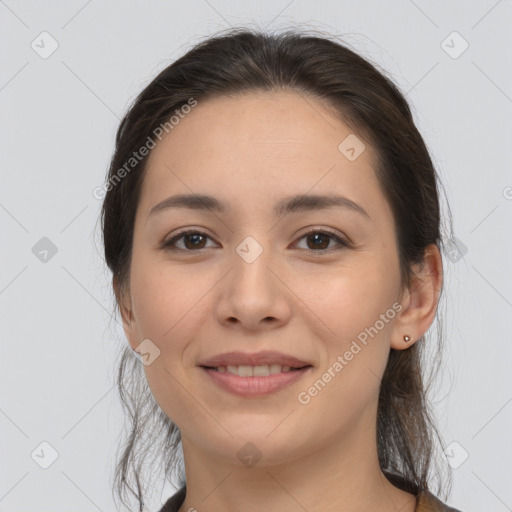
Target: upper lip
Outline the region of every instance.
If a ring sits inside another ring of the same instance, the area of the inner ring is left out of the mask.
[[[199,363],[200,366],[213,368],[227,366],[244,366],[242,365],[253,366],[278,364],[295,368],[301,368],[305,366],[312,366],[307,362],[290,355],[274,351],[263,351],[256,353],[247,353],[235,351],[216,355]]]

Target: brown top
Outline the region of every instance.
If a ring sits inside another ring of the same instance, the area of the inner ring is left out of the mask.
[[[447,506],[427,490],[416,494],[417,498],[417,505],[414,512],[461,512],[458,510]],[[185,498],[186,491],[186,487],[182,487],[166,502],[159,512],[177,512],[183,503]]]

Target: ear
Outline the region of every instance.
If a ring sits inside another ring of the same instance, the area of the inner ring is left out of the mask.
[[[119,282],[116,276],[114,276],[112,284],[121,316],[125,335],[129,343],[133,350],[139,345],[138,339],[136,333],[136,324],[133,313],[130,296],[129,292],[120,286]]]
[[[443,281],[443,274],[442,259],[439,249],[435,244],[430,244],[425,250],[424,262],[413,267],[414,272],[409,289],[405,290],[400,301],[403,308],[397,317],[393,327],[391,342],[391,349],[400,350],[408,348],[425,334],[435,318]],[[403,336],[408,336],[412,339],[406,343]]]

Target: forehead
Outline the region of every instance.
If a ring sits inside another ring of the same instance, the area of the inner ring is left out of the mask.
[[[245,198],[261,196],[266,197],[287,195],[291,193],[328,192],[335,188],[347,195],[357,196],[379,188],[374,169],[376,158],[369,143],[353,132],[326,102],[314,97],[289,91],[269,92],[257,91],[229,97],[225,96],[199,101],[152,150],[148,161],[141,199],[155,201],[172,192],[201,193],[215,189],[220,195],[245,194]],[[351,160],[340,149],[347,140],[355,143],[359,156]]]
[[[260,152],[262,143],[267,146],[265,153],[270,152],[274,149],[274,153],[286,152],[284,156],[292,157],[295,151],[302,156],[307,152],[316,157],[321,152],[338,156],[338,144],[353,132],[346,124],[341,116],[326,100],[293,91],[250,91],[231,96],[222,96],[201,100],[188,114],[184,115],[153,152],[152,158],[159,158],[164,151],[178,150],[181,145],[197,145],[193,155],[199,158],[204,155],[229,157],[223,150],[230,148],[250,154],[253,147]],[[372,152],[367,150],[365,157],[369,159]]]

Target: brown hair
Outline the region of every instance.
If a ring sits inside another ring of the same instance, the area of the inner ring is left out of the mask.
[[[115,148],[107,178],[106,192],[101,213],[105,259],[113,274],[117,307],[125,290],[129,290],[129,275],[134,223],[147,157],[142,158],[128,171],[126,165],[135,150],[142,147],[169,118],[192,98],[199,103],[208,98],[258,90],[288,90],[325,100],[352,131],[373,146],[378,157],[376,173],[383,191],[392,209],[396,228],[402,286],[408,286],[413,272],[412,265],[423,263],[425,250],[429,244],[442,245],[438,188],[440,183],[426,146],[414,123],[408,103],[393,82],[381,71],[346,45],[322,35],[293,30],[277,34],[268,34],[244,28],[239,28],[207,38],[158,74],[137,97],[119,126]],[[432,476],[437,480],[439,494],[444,479],[434,457],[436,439],[440,441],[426,396],[429,387],[423,371],[428,367],[432,378],[439,363],[423,363],[425,336],[406,350],[391,350],[381,385],[378,407],[377,442],[381,469],[393,481],[394,475],[405,480],[417,490],[428,489]],[[163,471],[168,480],[177,474],[180,484],[184,483],[179,429],[157,405],[147,385],[140,363],[126,344],[119,358],[118,385],[123,406],[130,420],[130,430],[125,440],[115,473],[117,492],[124,505],[127,489],[138,499],[139,511],[143,511],[145,490],[144,465],[151,471],[157,470],[156,460],[164,463]],[[442,347],[442,325],[438,324],[437,356]],[[432,475],[433,462],[437,469]]]

